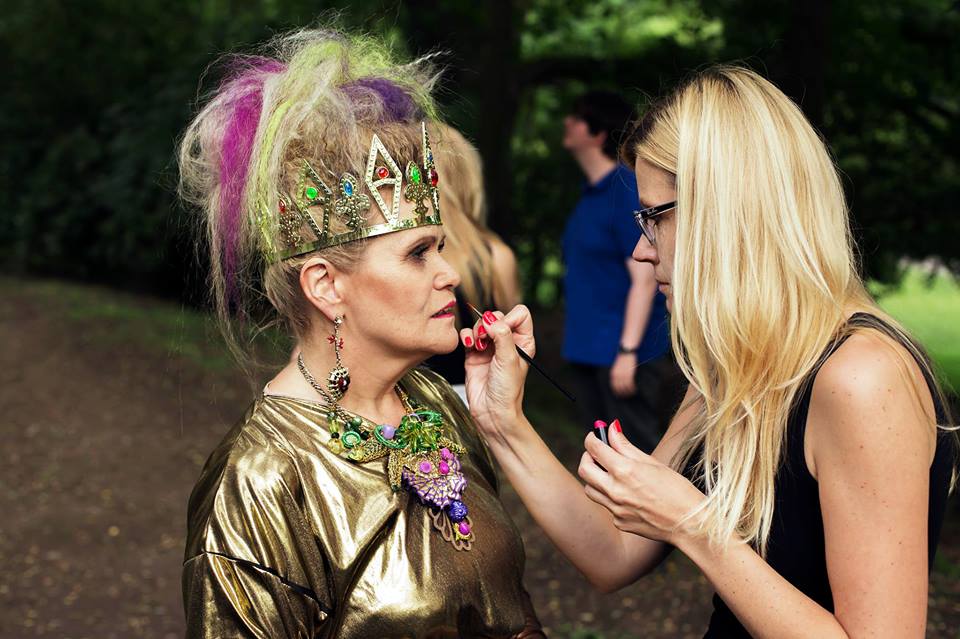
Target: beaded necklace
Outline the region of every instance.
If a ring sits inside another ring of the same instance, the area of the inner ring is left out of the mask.
[[[467,506],[460,500],[467,483],[459,457],[467,452],[464,447],[446,436],[443,414],[422,407],[397,384],[395,390],[405,410],[399,425],[377,424],[359,415],[348,412],[320,385],[306,367],[301,354],[298,358],[298,368],[306,380],[325,401],[328,411],[326,415],[331,438],[327,445],[331,451],[355,463],[364,463],[387,457],[387,475],[391,488],[395,491],[405,488],[416,495],[423,504],[429,507],[434,528],[458,550],[469,550],[474,536]]]

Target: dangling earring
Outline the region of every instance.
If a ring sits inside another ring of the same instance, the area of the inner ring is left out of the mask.
[[[327,388],[334,402],[342,398],[348,389],[350,384],[349,370],[342,365],[341,356],[341,349],[343,346],[343,341],[340,335],[340,328],[343,322],[343,316],[337,316],[334,321],[334,334],[328,337],[328,342],[334,346],[336,361],[336,366],[329,374],[327,382]]]

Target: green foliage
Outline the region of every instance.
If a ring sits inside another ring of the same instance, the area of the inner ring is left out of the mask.
[[[409,53],[445,49],[448,79],[440,96],[446,116],[476,141],[486,161],[492,225],[518,250],[528,300],[550,307],[560,301],[559,239],[565,220],[579,194],[580,173],[560,144],[562,119],[575,95],[589,88],[616,88],[638,103],[663,91],[690,70],[709,62],[742,60],[764,72],[797,99],[828,140],[845,180],[869,275],[895,282],[899,258],[938,256],[951,268],[959,271],[960,181],[956,149],[960,148],[959,13],[953,0],[854,1],[656,0],[641,3],[624,0],[500,0],[490,4],[377,1],[365,3],[262,0],[244,3],[93,0],[83,3],[17,3],[0,17],[0,49],[5,57],[8,86],[0,95],[0,262],[15,271],[88,279],[195,301],[202,299],[202,271],[194,257],[193,215],[176,204],[173,154],[177,137],[197,103],[198,80],[220,52],[244,50],[280,31],[312,23],[321,12],[349,8],[338,21],[378,33]],[[215,87],[216,73],[206,76],[201,91]]]
[[[723,15],[728,37],[726,52],[729,57],[750,57],[801,104],[810,118],[820,126],[843,174],[868,273],[879,278],[894,279],[900,257],[922,258],[939,255],[956,273],[960,268],[958,201],[960,185],[957,150],[960,146],[960,93],[956,73],[960,60],[960,11],[951,0],[908,0],[871,3],[848,1],[831,3],[820,17],[808,7],[825,6],[822,2],[800,3],[714,0],[703,2],[706,10]],[[796,43],[816,41],[819,54]]]
[[[202,299],[202,277],[195,261],[196,220],[176,202],[175,144],[195,105],[199,80],[218,53],[245,48],[270,37],[273,32],[309,23],[317,9],[313,2],[278,3],[264,0],[237,11],[229,2],[137,3],[101,0],[83,3],[24,3],[0,22],[0,43],[11,59],[11,89],[0,96],[0,143],[3,147],[0,247],[4,265],[20,271],[92,280],[194,300]],[[204,90],[214,87],[215,76],[204,83]]]
[[[626,57],[639,61],[650,50],[666,42],[685,47],[711,47],[718,53],[723,24],[720,19],[706,15],[699,3],[694,0],[673,1],[663,0],[639,3],[626,0],[582,0],[575,2],[560,0],[541,0],[531,3],[523,19],[524,29],[521,39],[523,59],[540,59],[553,56]]]

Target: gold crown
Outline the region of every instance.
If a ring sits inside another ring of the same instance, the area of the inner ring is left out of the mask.
[[[377,135],[373,134],[368,156],[364,182],[370,195],[360,192],[360,181],[350,173],[342,173],[335,194],[308,162],[304,161],[293,193],[279,196],[279,226],[284,248],[278,251],[277,259],[281,260],[317,250],[366,238],[418,227],[441,224],[439,205],[438,179],[425,123],[421,123],[422,139],[422,167],[409,161],[403,173]],[[370,196],[381,211],[385,222],[366,225],[366,214],[370,208]],[[408,201],[414,203],[414,218],[400,219],[400,194]],[[340,234],[330,234],[330,222],[334,215],[350,229]],[[385,201],[379,190],[383,187],[393,187],[393,193],[391,202]],[[312,240],[303,238],[304,227],[308,227],[314,236]],[[430,211],[424,201],[430,199],[434,214],[428,215]]]

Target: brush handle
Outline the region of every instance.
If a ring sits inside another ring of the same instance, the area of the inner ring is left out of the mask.
[[[564,389],[543,370],[534,361],[523,349],[515,345],[516,350],[520,357],[542,375],[546,379],[570,401],[576,403],[576,399]],[[467,302],[467,306],[476,314],[481,323],[483,322],[483,314],[473,305]]]
[[[521,358],[534,368],[570,401],[576,403],[576,399],[555,381],[522,349],[518,346],[514,346]]]

